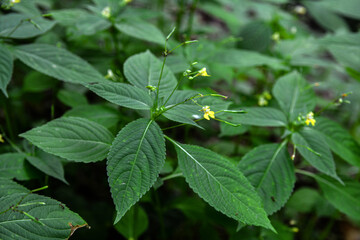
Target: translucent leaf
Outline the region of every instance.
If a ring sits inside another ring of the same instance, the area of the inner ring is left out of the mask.
[[[152,86],[157,87],[158,82],[162,66],[162,61],[158,60],[150,51],[147,51],[142,53],[134,55],[127,59],[124,64],[124,74],[128,81],[132,84],[137,87],[145,90],[147,86]],[[177,84],[177,81],[174,75],[171,71],[170,68],[165,65],[160,86],[160,96],[164,96],[173,90]]]
[[[83,118],[73,117],[65,117],[63,118],[56,119],[42,126],[34,128],[20,135],[44,151],[64,158],[70,160],[78,162],[93,162],[105,159],[114,136],[103,126]]]
[[[13,58],[9,50],[7,50],[4,46],[0,44],[0,89],[4,94],[7,98],[7,95],[8,97],[6,89],[9,82],[10,82],[13,70]]]
[[[273,94],[279,103],[280,106],[284,112],[288,116],[290,121],[294,121],[298,118],[299,114],[305,115],[309,112],[313,110],[316,104],[315,99],[315,95],[313,90],[302,77],[300,74],[294,71],[278,79],[275,84],[273,90]]]
[[[170,139],[169,139],[176,147],[177,154],[180,167],[187,181],[192,189],[202,198],[217,210],[234,219],[250,225],[255,225],[260,226],[274,230],[261,204],[261,200],[256,192],[244,175],[234,166],[221,156],[209,150],[196,146],[180,144]]]
[[[22,45],[15,48],[15,54],[20,60],[30,67],[42,73],[67,82],[83,84],[93,82],[102,82],[104,79],[101,74],[85,61],[79,57],[63,49],[53,46],[45,44],[30,44],[26,45]]]
[[[149,110],[152,106],[153,102],[149,94],[145,89],[146,88],[141,88],[135,87],[131,85],[122,83],[116,83],[108,81],[103,83],[91,84],[87,86],[90,90],[94,92],[101,97],[115,104],[133,109],[145,110]]]
[[[280,209],[286,203],[290,196],[294,187],[295,179],[294,167],[286,148],[286,142],[282,144],[266,144],[255,148],[249,152],[243,157],[238,166],[240,170],[248,179],[255,188],[263,201],[266,212],[270,215]]]
[[[146,193],[155,182],[164,164],[165,156],[165,146],[163,134],[157,123],[147,119],[138,119],[125,126],[117,135],[112,145],[108,156],[107,169],[111,193],[117,210],[117,216],[115,222],[116,224],[134,204],[140,199],[142,195]]]

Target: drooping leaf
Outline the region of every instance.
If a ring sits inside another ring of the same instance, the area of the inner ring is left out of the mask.
[[[268,107],[250,107],[248,108],[244,108],[245,113],[226,113],[220,118],[236,124],[242,124],[256,126],[264,126],[279,127],[283,127],[287,125],[287,121],[286,117],[282,112],[277,109]]]
[[[333,151],[342,158],[346,161],[353,165],[360,167],[360,148],[359,146],[348,132],[342,126],[337,123],[326,118],[321,117],[317,117],[316,122],[315,129],[325,136],[324,137],[331,150]]]
[[[43,196],[35,194],[29,194],[30,191],[20,192],[22,188],[17,186],[18,192],[10,195],[1,196],[0,201],[0,223],[0,238],[4,240],[10,240],[14,239],[23,240],[36,240],[59,239],[69,239],[72,229],[74,229],[87,226],[86,222],[77,214],[68,209],[64,204],[53,199]],[[8,187],[18,183],[10,182],[0,181],[0,184],[3,184]],[[14,210],[11,210],[11,206]]]
[[[264,209],[261,204],[261,200],[254,189],[242,173],[234,166],[221,156],[209,150],[196,146],[180,144],[168,138],[175,146],[177,152],[179,164],[187,182],[196,193],[213,207],[217,210],[232,218],[247,224],[261,226],[266,228],[273,229]]]
[[[0,44],[0,89],[4,94],[7,98],[7,95],[8,97],[6,89],[9,82],[10,82],[13,70],[13,58],[9,50],[7,50],[4,46]]]
[[[117,212],[115,223],[117,223],[134,204],[140,199],[142,195],[146,193],[155,182],[164,164],[165,156],[165,146],[163,134],[156,122],[146,119],[138,119],[125,126],[118,134],[115,139],[108,154],[107,171],[108,172],[110,188]]]
[[[64,104],[70,107],[74,107],[88,104],[87,99],[83,94],[74,91],[64,90],[66,89],[61,89],[57,94],[57,98]]]
[[[295,182],[294,167],[286,148],[286,142],[279,144],[266,144],[255,148],[245,155],[240,162],[238,166],[240,170],[248,179],[255,188],[263,201],[266,212],[270,215],[282,208],[291,195]]]
[[[61,160],[56,157],[53,157],[49,154],[41,154],[43,155],[38,157],[34,156],[26,156],[26,160],[30,162],[30,164],[44,173],[61,181],[67,184],[68,184],[64,177],[64,171],[63,166],[61,162]]]
[[[340,181],[342,181],[338,177],[335,170],[335,164],[330,150],[323,136],[322,136],[316,131],[310,128],[305,128],[300,131],[292,135],[292,140],[295,146],[302,156],[313,166],[318,170]]]
[[[34,37],[42,34],[46,32],[52,28],[55,24],[55,22],[42,18],[41,16],[31,17],[21,14],[15,13],[9,13],[0,17],[0,37],[7,37],[11,38],[22,39]]]
[[[113,137],[111,133],[103,126],[84,118],[72,117],[66,117],[62,118],[56,119],[42,126],[34,128],[20,135],[44,151],[72,161],[81,162],[93,162],[105,159],[110,147]]]
[[[23,91],[28,92],[40,92],[44,91],[48,89],[55,88],[55,87],[58,83],[58,81],[57,80],[36,71],[33,71],[26,75],[24,79],[23,85],[22,87]]]
[[[15,48],[15,54],[20,60],[30,67],[42,73],[67,82],[83,84],[94,82],[101,82],[105,80],[98,71],[85,61],[79,57],[63,49],[53,46],[45,44],[30,44],[26,45],[22,45]]]
[[[35,173],[32,167],[32,166],[25,161],[25,156],[21,153],[5,153],[0,155],[0,177],[10,179],[16,178],[18,180],[28,180],[33,178],[36,177],[36,171]]]
[[[107,128],[110,128],[116,125],[120,119],[120,116],[118,111],[113,107],[105,105],[82,105],[84,106],[79,106],[72,109],[66,112],[63,116],[72,117],[78,117],[85,118],[92,121],[102,125]]]
[[[148,227],[148,218],[146,213],[142,207],[135,205],[130,209],[118,223],[114,226],[116,230],[122,234],[126,239],[137,239]]]
[[[136,19],[131,19],[127,20],[124,20],[120,22],[115,24],[115,26],[118,30],[127,35],[143,40],[156,43],[162,45],[166,44],[165,43],[165,38],[163,34],[156,26],[151,24],[147,22]]]
[[[315,95],[313,90],[302,77],[300,74],[294,71],[278,79],[275,84],[273,90],[273,94],[279,103],[280,106],[284,112],[288,117],[290,121],[294,121],[300,114],[305,115],[309,112],[313,110],[316,104],[315,99]]]
[[[139,88],[128,84],[120,83],[116,83],[108,81],[108,82],[87,85],[87,87],[101,97],[115,104],[133,109],[146,110],[151,109],[153,102],[148,92],[143,88]]]
[[[142,53],[134,55],[127,59],[124,64],[124,74],[128,81],[132,84],[137,87],[145,90],[147,86],[157,87],[161,71],[162,65],[162,61],[158,60],[150,51],[147,51]],[[177,81],[174,75],[171,71],[170,68],[165,65],[163,71],[162,79],[160,85],[159,95],[164,96],[168,94],[174,89],[177,84]]]

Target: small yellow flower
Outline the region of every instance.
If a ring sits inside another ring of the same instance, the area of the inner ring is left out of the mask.
[[[208,77],[211,75],[208,75],[207,71],[206,73],[206,68],[205,67],[200,70],[198,72],[194,77],[201,76]]]
[[[211,111],[209,106],[206,106],[204,107],[200,110],[204,112],[204,118],[208,120],[210,120],[210,117],[214,119],[215,117],[215,113],[212,111]]]
[[[272,40],[275,40],[273,41],[278,42],[280,39],[280,33],[278,32],[277,32],[273,33],[273,35],[271,36]]]
[[[103,16],[107,18],[110,18],[111,14],[111,10],[109,6],[108,6],[104,8],[101,13],[102,15]]]
[[[124,3],[127,4],[133,1],[131,0],[123,0]]]
[[[12,3],[20,3],[22,1],[20,0],[11,0]]]
[[[0,135],[0,142],[3,143],[5,142],[1,134]]]
[[[305,121],[306,125],[310,125],[311,124],[313,126],[315,126],[316,120],[315,121],[313,112],[309,112],[306,116],[306,120]]]

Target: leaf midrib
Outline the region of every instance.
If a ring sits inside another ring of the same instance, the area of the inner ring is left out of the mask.
[[[22,134],[18,136],[20,136],[26,138],[34,138],[32,137],[44,138],[54,140],[61,140],[72,141],[88,143],[102,144],[104,145],[111,146],[111,143],[99,142],[92,140],[77,139],[67,138],[63,138],[65,137],[58,138],[50,136],[44,136],[32,135],[28,136],[27,134]]]

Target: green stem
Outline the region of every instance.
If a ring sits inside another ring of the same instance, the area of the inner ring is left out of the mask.
[[[193,22],[194,18],[194,14],[197,6],[198,0],[193,0],[193,2],[190,8],[189,18],[187,30],[187,40],[190,40],[191,39],[192,31]]]
[[[179,9],[177,13],[176,20],[176,27],[178,30],[177,34],[176,35],[176,39],[180,41],[181,39],[181,27],[182,21],[185,11],[185,0],[180,0],[179,7]]]
[[[160,224],[160,231],[161,235],[160,238],[162,239],[166,239],[166,237],[164,221],[162,209],[160,202],[159,196],[158,195],[156,191],[152,188],[153,195],[155,203],[155,208],[158,215],[158,219]]]
[[[174,178],[183,176],[183,175],[180,171],[180,173],[171,174],[165,177],[161,178],[162,182],[163,181],[169,180]]]
[[[172,91],[171,93],[166,100],[162,106],[166,106],[166,103],[169,101],[173,94],[180,84],[184,76],[182,75],[179,80],[176,86]]]
[[[158,105],[158,99],[159,93],[160,83],[162,78],[163,72],[167,57],[166,48],[166,44],[167,40],[165,43],[165,54],[163,62],[161,69],[161,70],[157,86],[156,92],[156,96],[154,104],[155,111]]]

